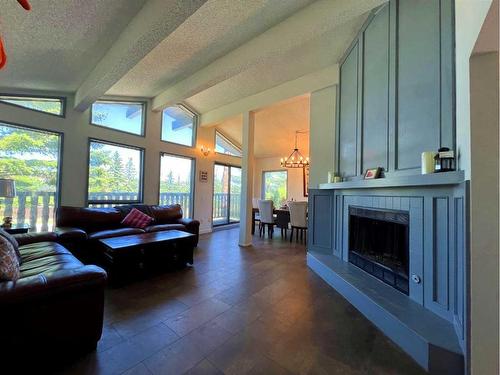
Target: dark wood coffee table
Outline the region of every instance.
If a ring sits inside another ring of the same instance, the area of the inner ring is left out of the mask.
[[[105,247],[105,255],[107,259],[113,266],[117,266],[117,263],[141,263],[149,258],[173,257],[177,261],[186,264],[186,263],[193,264],[193,243],[192,238],[196,236],[190,233],[178,230],[170,230],[164,231],[138,234],[102,239],[98,240]]]

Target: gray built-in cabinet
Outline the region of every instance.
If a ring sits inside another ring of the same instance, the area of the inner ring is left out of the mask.
[[[440,147],[448,147],[455,150],[454,100],[453,17],[453,1],[449,0],[392,0],[372,14],[345,54],[340,66],[340,81],[337,110],[338,124],[337,130],[338,172],[347,179],[359,178],[367,168],[382,167],[386,176],[403,175],[413,175],[419,171],[422,151],[436,151]]]

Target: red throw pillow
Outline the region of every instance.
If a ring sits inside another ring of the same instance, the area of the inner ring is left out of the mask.
[[[133,208],[126,216],[122,221],[121,224],[131,227],[136,228],[140,228],[142,229],[148,226],[153,220],[154,219],[145,214],[139,210],[135,208]]]

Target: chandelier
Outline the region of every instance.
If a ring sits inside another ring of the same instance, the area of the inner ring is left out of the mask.
[[[304,157],[300,152],[297,145],[297,135],[309,132],[306,130],[300,130],[295,132],[295,147],[291,154],[286,158],[281,158],[280,163],[281,167],[288,168],[303,168],[309,165],[309,157]]]

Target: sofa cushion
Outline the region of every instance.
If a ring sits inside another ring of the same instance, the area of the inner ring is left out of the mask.
[[[33,243],[21,246],[20,249],[21,256],[23,263],[50,256],[59,255],[72,254],[64,247],[54,242],[39,242],[37,243]]]
[[[138,228],[142,229],[150,225],[153,220],[151,217],[135,208],[132,208],[132,209],[121,222],[123,225],[134,228]]]
[[[149,216],[152,217],[152,212],[151,214],[150,206],[145,204],[127,204],[129,205],[125,205],[115,206],[114,208],[119,211],[122,215],[124,217],[129,214],[131,210],[135,208],[136,209]]]
[[[71,270],[82,267],[84,265],[76,258],[72,254],[57,253],[52,255],[42,257],[24,262],[20,269],[21,274],[20,275],[21,278],[29,277],[41,274],[53,273],[64,270]]]
[[[71,227],[83,229],[87,232],[93,232],[106,229],[120,228],[123,217],[121,212],[114,208],[102,208],[59,206],[56,211],[56,227]]]
[[[144,232],[144,230],[137,228],[119,228],[121,229],[116,229],[106,230],[94,232],[89,234],[88,237],[91,240],[96,240],[108,238],[128,235],[145,233]]]
[[[173,205],[166,205],[162,206],[156,205],[150,206],[151,213],[153,218],[155,219],[155,223],[162,224],[174,224],[177,220],[181,219],[183,214],[181,206],[178,204]]]
[[[19,246],[18,242],[12,235],[5,231],[0,228],[0,236],[3,237],[12,244],[13,247],[17,257],[19,263],[20,265],[22,261],[21,258],[19,251]]]
[[[56,233],[46,231],[48,232],[32,232],[16,234],[15,233],[14,237],[17,241],[20,247],[28,244],[40,242],[55,242],[59,239]]]
[[[17,281],[20,276],[20,272],[19,261],[13,245],[12,243],[2,236],[0,236],[0,281]]]
[[[21,274],[21,278],[28,277],[42,273],[53,272],[61,270],[75,269],[84,265],[76,258],[64,247],[58,243],[50,242],[40,242],[26,245],[20,247],[20,251],[23,262],[22,266],[20,268]]]
[[[186,227],[184,225],[180,224],[161,224],[157,225],[152,225],[145,228],[143,229],[147,232],[156,232],[170,230],[177,230],[186,231]]]

